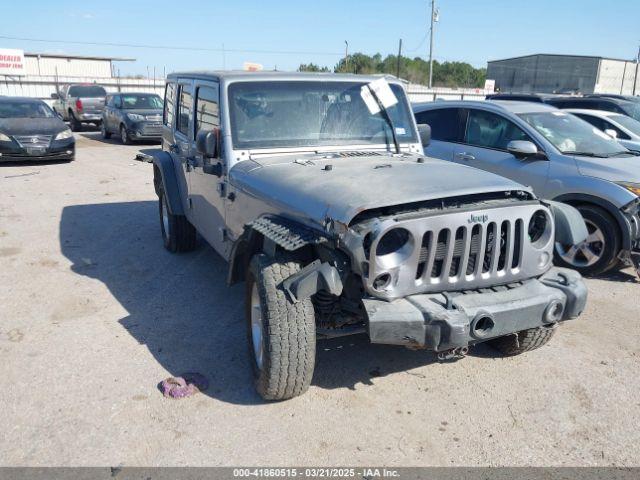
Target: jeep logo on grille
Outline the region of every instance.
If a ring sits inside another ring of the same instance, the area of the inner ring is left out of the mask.
[[[487,222],[489,218],[487,214],[475,215],[477,214],[471,214],[469,220],[468,218],[468,222],[469,224],[476,223],[485,223]]]

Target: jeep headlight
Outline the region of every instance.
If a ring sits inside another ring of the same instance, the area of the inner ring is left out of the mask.
[[[379,239],[376,248],[376,254],[377,262],[386,268],[391,268],[400,265],[413,253],[414,243],[413,235],[406,228],[397,227],[389,230]]]
[[[533,213],[530,219],[527,232],[528,232],[529,239],[534,248],[540,249],[546,246],[550,240],[552,227],[552,221],[548,212],[541,209]]]
[[[145,120],[144,116],[139,114],[131,113],[127,113],[127,117],[132,121],[137,122]]]
[[[55,136],[55,140],[62,140],[67,139],[73,137],[73,134],[71,130],[70,129],[66,129],[61,132],[60,132]]]
[[[12,141],[10,137],[5,134],[4,134],[0,132],[0,141],[10,142]]]
[[[638,183],[624,182],[617,182],[617,186],[618,185],[626,189],[632,193],[640,197],[640,184]]]

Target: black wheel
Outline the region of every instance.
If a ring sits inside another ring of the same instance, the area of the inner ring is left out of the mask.
[[[74,111],[69,111],[69,116],[70,126],[72,131],[75,132],[81,131],[82,127],[82,125],[80,121],[76,118],[74,113],[72,112]]]
[[[578,245],[563,245],[556,242],[555,251],[555,261],[557,265],[574,269],[586,276],[597,275],[605,272],[615,267],[618,262],[617,256],[620,249],[621,241],[618,226],[610,214],[601,208],[590,205],[581,205],[577,207],[584,219],[589,235],[586,241]]]
[[[103,139],[110,139],[112,134],[108,131],[107,130],[104,122],[102,122],[100,127],[101,129],[101,134]]]
[[[539,348],[548,343],[555,333],[556,325],[550,325],[521,331],[514,334],[493,339],[486,342],[486,343],[500,352],[503,356],[513,356]]]
[[[161,230],[165,248],[173,253],[190,251],[194,249],[196,245],[196,230],[184,215],[174,215],[170,213],[167,207],[167,200],[165,192],[161,188],[159,198],[159,210]]]
[[[282,286],[284,280],[301,269],[301,265],[291,256],[272,258],[259,253],[252,258],[247,276],[245,300],[249,351],[253,369],[256,389],[263,398],[269,400],[284,400],[300,395],[308,389],[313,375],[315,360],[315,313],[310,298],[293,304],[288,298]]]
[[[128,134],[124,125],[120,125],[120,133],[121,141],[123,145],[131,145],[132,142]]]

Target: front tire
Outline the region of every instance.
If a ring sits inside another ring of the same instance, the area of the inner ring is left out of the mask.
[[[192,251],[196,246],[196,230],[184,215],[174,215],[169,212],[168,207],[168,201],[164,189],[161,189],[159,197],[159,209],[161,232],[165,248],[172,253]]]
[[[577,208],[585,221],[589,234],[587,240],[578,245],[569,245],[555,244],[555,263],[560,266],[574,269],[585,276],[599,275],[615,267],[618,262],[617,256],[620,250],[621,240],[618,226],[613,218],[604,209],[591,205],[578,205]]]
[[[504,356],[515,356],[542,347],[551,340],[556,330],[556,325],[535,328],[521,331],[514,334],[497,338],[487,341],[487,344],[500,352]]]
[[[102,122],[101,125],[101,134],[103,139],[110,139],[112,134],[106,129],[106,126],[104,122]]]
[[[290,302],[281,284],[285,279],[301,270],[301,265],[290,256],[271,258],[260,253],[252,258],[247,276],[245,302],[249,350],[254,376],[255,386],[259,394],[266,400],[280,400],[289,399],[303,394],[308,388],[312,379],[315,363],[315,353],[316,341],[314,308],[309,298],[296,303]]]
[[[124,125],[121,125],[120,130],[121,141],[123,145],[131,145],[132,142],[128,134]]]

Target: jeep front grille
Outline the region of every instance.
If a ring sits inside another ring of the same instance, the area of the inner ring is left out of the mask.
[[[551,266],[553,245],[553,223],[549,211],[538,202],[526,202],[485,209],[480,212],[467,209],[441,212],[417,218],[391,218],[381,221],[371,234],[370,245],[366,247],[369,261],[366,282],[367,291],[376,296],[391,299],[419,293],[476,289],[508,284],[541,275]],[[544,211],[549,221],[543,239],[532,243],[527,232],[531,217],[539,210]],[[395,229],[407,230],[401,235],[393,235],[380,242],[384,235]],[[394,242],[399,244],[394,248]]]

